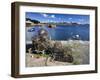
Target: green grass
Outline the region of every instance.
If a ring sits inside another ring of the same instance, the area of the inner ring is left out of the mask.
[[[49,57],[49,54],[48,56],[45,52],[45,54],[41,54],[42,57]]]
[[[49,55],[45,54],[35,54],[33,55],[37,58],[44,57],[49,57]]]

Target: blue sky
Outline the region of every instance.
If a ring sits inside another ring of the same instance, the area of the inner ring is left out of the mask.
[[[70,14],[62,14],[48,13],[42,13],[30,12],[26,12],[26,18],[29,18],[35,20],[33,19],[38,20],[41,22],[76,22],[82,24],[89,24],[90,20],[89,22],[89,19],[90,18],[89,15],[84,15]]]

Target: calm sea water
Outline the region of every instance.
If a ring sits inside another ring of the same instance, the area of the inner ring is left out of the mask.
[[[44,29],[48,31],[49,35],[47,36],[51,37],[52,40],[71,40],[69,39],[73,40],[75,40],[79,39],[77,40],[89,41],[89,25],[73,25],[75,26],[71,25],[67,26],[69,25],[64,26],[58,25],[57,26],[56,28],[50,28],[46,26],[47,27],[43,27]],[[33,27],[35,26],[31,27],[27,27],[26,30],[26,41],[31,41],[32,37],[34,37],[41,28],[42,27],[37,26]]]

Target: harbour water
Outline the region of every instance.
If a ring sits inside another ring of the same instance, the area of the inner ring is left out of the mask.
[[[89,24],[85,24],[83,25],[58,25],[54,28],[50,28],[46,26],[42,27],[44,29],[48,32],[48,36],[52,39],[50,40],[64,40],[62,41],[71,40],[76,40],[89,41]],[[35,26],[31,27],[26,27],[26,41],[31,41],[32,37],[34,37],[41,28],[40,26]]]

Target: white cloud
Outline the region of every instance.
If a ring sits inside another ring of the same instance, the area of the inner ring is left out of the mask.
[[[51,18],[55,18],[55,15],[51,15]]]
[[[55,15],[49,15],[45,13],[40,14],[44,17],[49,18],[56,18]]]
[[[44,17],[48,17],[48,15],[44,13],[40,15],[43,15]]]
[[[70,20],[72,20],[72,18],[67,18]]]

